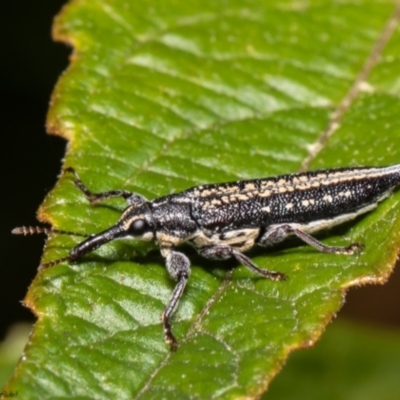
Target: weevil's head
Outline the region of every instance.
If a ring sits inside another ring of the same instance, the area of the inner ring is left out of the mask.
[[[155,224],[151,210],[148,203],[143,203],[139,205],[131,205],[127,207],[121,216],[120,219],[115,226],[118,227],[120,232],[118,237],[130,237],[135,238],[138,240],[149,241],[154,239],[155,235]]]
[[[90,235],[89,238],[78,244],[71,250],[67,259],[72,260],[77,260],[85,254],[94,251],[104,244],[117,239],[128,238],[134,238],[138,240],[151,241],[155,236],[155,225],[150,207],[147,202],[130,204],[124,211],[117,223],[108,229],[97,234]]]

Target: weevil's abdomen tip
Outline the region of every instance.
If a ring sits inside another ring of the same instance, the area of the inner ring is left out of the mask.
[[[26,234],[24,233],[25,227],[18,227],[14,228],[11,232],[13,234]]]

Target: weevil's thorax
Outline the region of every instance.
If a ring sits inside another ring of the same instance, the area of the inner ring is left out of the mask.
[[[153,219],[156,226],[156,240],[161,247],[167,247],[176,246],[188,240],[198,233],[198,226],[192,216],[190,199],[183,197],[179,195],[171,195],[158,199],[151,203],[152,213]]]

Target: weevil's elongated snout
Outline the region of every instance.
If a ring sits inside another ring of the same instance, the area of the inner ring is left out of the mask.
[[[76,260],[80,258],[84,255],[93,251],[97,249],[106,243],[124,236],[126,235],[125,230],[118,224],[106,230],[97,234],[90,235],[87,239],[72,248],[69,254],[68,259],[72,261]]]
[[[47,263],[41,264],[39,268],[42,269],[51,267],[61,263],[65,261],[74,261],[79,259],[84,255],[97,249],[104,244],[118,238],[122,237],[126,235],[125,231],[120,224],[117,224],[104,231],[97,234],[93,234],[88,236],[88,238],[71,249],[70,253],[65,257],[51,261]],[[49,230],[48,234],[49,233],[62,233],[75,235],[75,233],[55,230]],[[84,236],[79,234],[77,235]]]
[[[40,268],[46,268],[51,267],[65,261],[76,261],[86,254],[96,250],[104,244],[114,240],[126,237],[134,238],[137,240],[151,240],[154,238],[153,225],[151,215],[147,209],[142,210],[135,206],[130,206],[125,211],[118,222],[113,226],[97,234],[93,234],[73,248],[72,248],[67,257],[62,258],[42,264]],[[63,232],[68,234],[70,232]]]
[[[139,208],[137,205],[132,205],[126,208],[119,221],[113,226],[97,234],[93,234],[89,235],[51,228],[41,227],[32,227],[26,226],[18,227],[12,230],[12,234],[29,235],[38,234],[42,233],[47,234],[52,234],[52,233],[86,237],[87,238],[73,248],[66,257],[60,258],[43,264],[38,268],[42,269],[54,266],[65,261],[76,261],[86,254],[96,250],[104,244],[117,239],[128,237],[138,240],[151,240],[155,238],[154,228],[154,224],[151,212],[146,204],[142,204]]]

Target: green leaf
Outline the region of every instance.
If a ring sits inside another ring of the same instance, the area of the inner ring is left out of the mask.
[[[218,0],[182,2],[165,1],[75,0],[65,7],[55,23],[55,37],[75,46],[71,64],[54,91],[48,122],[49,130],[70,140],[64,166],[73,166],[90,189],[97,192],[113,189],[133,190],[151,199],[203,183],[260,177],[299,170],[352,165],[384,165],[399,162],[400,107],[398,73],[399,13],[392,2],[295,1],[291,2],[247,0],[225,2]],[[24,399],[65,397],[86,398],[230,398],[257,396],[264,392],[292,350],[313,344],[342,304],[344,291],[352,285],[386,280],[392,269],[400,246],[400,193],[395,194],[367,216],[321,236],[326,244],[344,245],[360,240],[367,249],[357,257],[322,254],[305,245],[279,247],[276,251],[255,250],[249,254],[258,266],[284,272],[291,278],[286,282],[273,282],[260,278],[233,262],[210,262],[197,256],[191,248],[183,248],[193,262],[191,278],[172,324],[181,347],[173,354],[164,342],[160,318],[174,287],[155,245],[125,241],[107,244],[77,264],[64,263],[38,273],[24,301],[39,318],[7,390],[19,390]],[[118,200],[91,207],[65,174],[40,208],[39,219],[61,229],[97,233],[115,223],[124,207]],[[43,262],[65,256],[77,240],[59,235],[48,240]]]

